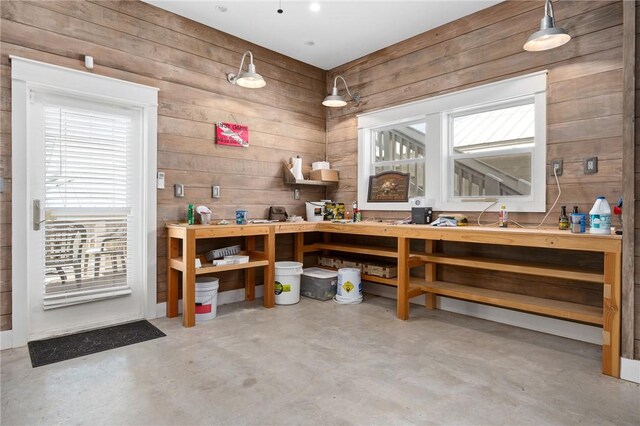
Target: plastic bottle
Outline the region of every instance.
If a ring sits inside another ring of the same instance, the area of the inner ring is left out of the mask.
[[[562,230],[568,230],[569,228],[569,219],[566,212],[566,206],[561,206],[561,213],[559,219],[559,229]]]
[[[611,209],[605,197],[603,196],[598,196],[592,208],[589,213],[590,217],[590,234],[611,234]]]
[[[508,213],[507,209],[505,205],[502,205],[499,212],[499,216],[498,223],[499,227],[507,228],[508,224]]]
[[[187,220],[189,225],[193,225],[195,223],[194,212],[194,205],[190,203],[188,206],[187,213]]]
[[[357,222],[358,220],[358,206],[357,201],[353,201],[355,202],[352,202],[353,219],[353,222]]]

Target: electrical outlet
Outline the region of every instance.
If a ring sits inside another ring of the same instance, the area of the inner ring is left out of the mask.
[[[295,188],[294,191],[294,200],[299,200],[300,198],[300,190],[299,188]]]
[[[216,185],[212,186],[212,193],[211,197],[214,198],[220,198],[220,187],[221,186]]]
[[[584,161],[584,173],[587,174],[596,174],[598,171],[598,158],[596,157],[589,157],[591,158],[586,158]]]
[[[180,197],[180,198],[184,197],[184,185],[182,184],[175,184],[174,187],[174,196],[176,197]]]
[[[561,159],[554,159],[556,160],[551,160],[551,168],[550,175],[554,177],[554,169],[555,171],[555,175],[560,177],[563,173],[563,160]]]
[[[164,189],[165,187],[165,173],[163,172],[157,172],[157,189]]]

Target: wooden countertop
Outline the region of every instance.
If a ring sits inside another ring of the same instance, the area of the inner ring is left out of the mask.
[[[196,238],[223,236],[263,235],[272,231],[278,234],[305,232],[327,232],[360,235],[396,237],[476,243],[550,248],[605,252],[617,252],[621,251],[622,236],[613,234],[609,235],[602,235],[586,233],[577,234],[552,228],[507,228],[471,226],[447,227],[435,227],[427,225],[397,224],[382,222],[366,222],[348,222],[344,223],[322,222],[281,222],[239,225],[234,224],[222,225],[203,225],[167,224],[167,227],[195,231]]]

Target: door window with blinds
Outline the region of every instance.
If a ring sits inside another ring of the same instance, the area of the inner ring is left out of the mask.
[[[131,278],[135,265],[132,259],[136,246],[133,230],[136,225],[135,205],[140,194],[137,169],[140,140],[140,110],[84,101],[45,93],[42,97],[42,134],[44,138],[44,224],[43,243],[44,247],[43,300],[46,309],[131,294]]]

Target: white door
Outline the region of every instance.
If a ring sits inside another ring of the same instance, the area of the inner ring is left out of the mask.
[[[142,318],[156,318],[156,226],[157,105],[158,89],[152,87],[10,55],[12,120],[12,314],[11,347],[23,346],[30,340]]]
[[[32,340],[137,319],[144,318],[145,288],[142,283],[144,233],[141,222],[143,217],[142,112],[140,108],[115,105],[76,95],[71,96],[33,88],[29,94],[27,137],[27,198],[31,203],[27,242],[28,326],[28,339]]]

